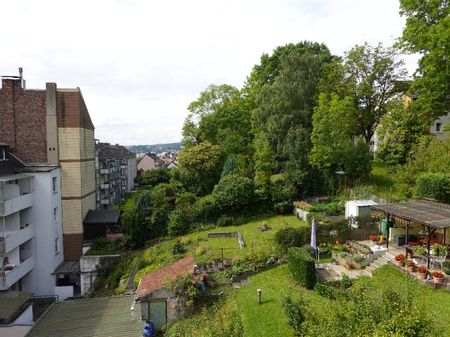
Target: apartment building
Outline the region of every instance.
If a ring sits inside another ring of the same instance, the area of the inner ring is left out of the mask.
[[[54,273],[56,267],[63,262],[63,245],[61,211],[60,167],[56,166],[35,165],[27,166],[10,152],[8,144],[0,143],[0,285],[0,291],[7,290],[27,291],[36,295],[58,295],[58,289]]]
[[[134,182],[137,172],[136,154],[130,151],[123,146],[117,144],[113,145],[106,143],[97,142],[96,146],[97,188],[97,204],[98,208],[107,208],[110,204],[114,202],[118,203],[123,201],[126,193],[130,192],[134,187]]]
[[[54,83],[46,83],[46,88],[41,90],[25,89],[25,82],[21,76],[3,76],[0,92],[0,142],[8,144],[11,151],[27,165],[60,166],[60,182],[61,188],[64,259],[68,261],[78,261],[82,253],[83,229],[83,220],[88,211],[96,208],[96,203],[94,127],[80,89],[61,89]]]

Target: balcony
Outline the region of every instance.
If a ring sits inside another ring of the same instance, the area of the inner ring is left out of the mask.
[[[2,237],[0,237],[0,254],[4,254],[9,252],[15,248],[26,242],[31,239],[35,236],[34,227],[33,225],[29,225],[19,230],[12,232],[4,232]]]
[[[0,216],[7,216],[14,213],[32,206],[33,204],[33,195],[34,194],[30,193],[29,194],[25,194],[17,197],[6,200],[0,201]]]
[[[100,183],[100,188],[103,189],[109,189],[109,183],[102,183],[101,185]]]
[[[102,168],[101,170],[100,168],[100,174],[109,174],[110,172],[110,170],[106,168]]]
[[[3,270],[0,270],[0,290],[6,290],[22,278],[35,267],[35,262],[34,257],[30,257],[19,265],[15,266],[12,270],[7,271]]]

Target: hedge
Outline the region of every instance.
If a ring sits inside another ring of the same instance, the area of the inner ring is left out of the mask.
[[[275,234],[275,240],[277,244],[280,248],[283,253],[287,252],[288,248],[295,247],[300,247],[309,242],[310,238],[310,228],[308,227],[292,228],[294,227],[288,227],[278,230]]]
[[[416,182],[417,194],[420,197],[425,197],[432,198],[445,203],[450,203],[450,175],[443,173],[422,173],[418,178]]]
[[[293,247],[288,249],[288,264],[289,270],[295,280],[301,285],[308,289],[313,289],[316,283],[316,278],[315,261],[306,250],[302,248]]]

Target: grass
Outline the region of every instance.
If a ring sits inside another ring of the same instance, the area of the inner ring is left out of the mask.
[[[234,291],[244,331],[244,337],[283,336],[292,337],[293,333],[287,322],[282,306],[283,298],[288,295],[295,299],[300,297],[310,303],[311,313],[317,317],[324,315],[331,307],[330,301],[320,296],[317,292],[304,289],[295,284],[289,275],[287,264],[261,273],[249,278],[249,284]],[[450,292],[442,290],[432,289],[421,284],[416,280],[406,281],[406,275],[391,266],[384,266],[374,272],[373,278],[363,277],[356,280],[354,284],[372,289],[374,296],[379,296],[380,291],[393,290],[406,297],[406,289],[409,289],[414,304],[421,307],[433,320],[443,336],[450,336]],[[257,288],[262,289],[262,304],[257,304]]]
[[[390,171],[389,167],[385,163],[378,161],[373,161],[372,163],[371,180],[375,187],[376,193],[379,197],[384,199],[396,201],[406,199],[402,191],[404,190],[403,184],[397,181],[394,174]]]

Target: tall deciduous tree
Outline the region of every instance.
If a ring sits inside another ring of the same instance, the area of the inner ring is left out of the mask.
[[[406,24],[401,39],[401,43],[405,50],[415,53],[421,53],[422,56],[419,62],[419,67],[415,75],[415,81],[413,89],[418,92],[418,99],[415,103],[421,111],[423,113],[431,117],[435,117],[449,110],[449,98],[450,70],[449,66],[450,56],[450,8],[448,0],[400,0],[400,14],[406,18]]]

